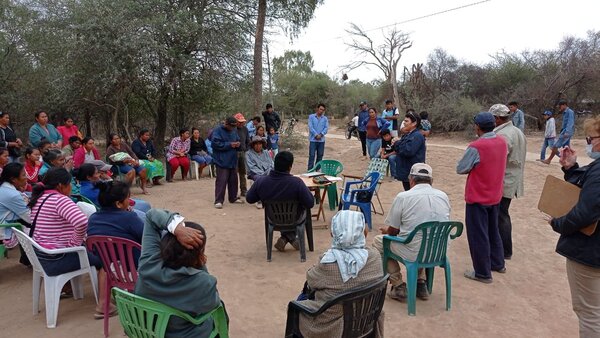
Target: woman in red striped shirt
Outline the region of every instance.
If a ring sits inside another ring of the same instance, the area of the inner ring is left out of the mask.
[[[32,232],[31,237],[41,246],[48,249],[55,249],[82,246],[87,232],[88,219],[69,197],[71,190],[71,176],[67,170],[61,167],[48,169],[42,181],[34,186],[29,206],[33,217]],[[48,276],[55,276],[80,269],[78,253],[51,255],[44,254],[36,250],[37,257]],[[103,270],[100,258],[88,252],[89,263],[98,269],[98,285],[104,285],[106,276]],[[103,318],[104,287],[99,287],[99,302],[96,308],[95,318]],[[111,316],[116,314],[116,308],[111,304]]]

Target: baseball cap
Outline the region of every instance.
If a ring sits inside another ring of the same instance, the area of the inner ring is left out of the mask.
[[[428,165],[424,163],[416,163],[411,167],[410,174],[410,175],[415,176],[427,177],[432,178],[432,168]]]
[[[236,118],[230,116],[226,118],[225,123],[227,125],[233,126],[237,126],[238,120],[237,122]]]
[[[510,115],[510,110],[506,105],[502,104],[494,104],[494,105],[490,107],[489,111],[492,115],[500,117],[506,117]]]
[[[364,101],[361,101],[359,105],[368,105],[368,103],[367,102],[363,100]]]
[[[87,162],[95,166],[98,171],[110,171],[112,167],[112,166],[100,160],[94,160]]]
[[[494,127],[495,125],[495,119],[493,115],[489,112],[479,112],[474,118],[474,123],[479,126],[482,127]]]
[[[238,113],[233,116],[237,121],[238,122],[246,122],[246,120],[242,113]]]
[[[547,115],[549,116],[553,115],[553,112],[548,110],[546,110],[543,114],[543,115]]]

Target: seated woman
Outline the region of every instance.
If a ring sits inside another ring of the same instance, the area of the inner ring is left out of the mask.
[[[136,175],[139,175],[141,188],[144,194],[150,194],[146,189],[147,177],[147,171],[141,164],[138,157],[126,143],[121,141],[121,138],[116,134],[113,133],[109,135],[110,144],[107,149],[106,153],[109,163],[118,168],[121,173],[125,175],[126,181],[131,187],[135,179]],[[131,157],[123,161],[115,160],[111,160],[110,156],[119,153],[124,153]]]
[[[207,237],[204,228],[196,223],[188,222],[183,222],[183,217],[175,213],[159,209],[153,209],[148,212],[142,239],[142,253],[140,258],[138,271],[139,275],[134,294],[171,306],[194,316],[206,313],[219,306],[221,302],[216,286],[217,282],[216,278],[207,272],[205,250]],[[173,316],[169,321],[166,337],[208,337],[213,327],[213,323],[210,319],[197,326],[182,319]],[[165,229],[169,231],[164,236],[160,235]]]
[[[156,159],[156,150],[150,138],[150,132],[146,129],[142,129],[139,134],[138,138],[132,142],[132,149],[143,164],[147,172],[147,178],[152,181],[154,185],[160,185],[160,179],[165,176],[165,170],[162,162]]]
[[[93,202],[96,206],[100,207],[101,205],[99,198],[100,190],[96,183],[101,183],[100,174],[100,170],[105,169],[102,167],[98,167],[91,163],[84,163],[79,169],[77,175],[77,180],[79,181],[80,189],[80,194]],[[145,214],[151,207],[149,203],[145,201],[137,199],[130,199],[133,203],[134,210],[143,221],[145,218]]]
[[[3,169],[9,162],[9,152],[7,148],[1,147],[0,148],[0,174],[2,173]]]
[[[376,249],[365,246],[368,230],[365,226],[364,216],[361,212],[348,210],[341,210],[332,219],[331,233],[332,237],[332,247],[322,255],[318,264],[308,270],[306,284],[307,288],[300,297],[303,306],[313,309],[318,309],[327,301],[342,293],[374,282],[382,278],[384,276],[381,256]],[[341,337],[343,330],[343,312],[341,306],[333,306],[317,317],[300,316],[300,330],[305,337]],[[378,321],[378,327],[382,329],[384,316],[382,312]],[[381,336],[381,329],[378,329],[378,336]]]
[[[96,182],[99,192],[98,199],[101,209],[90,216],[88,224],[87,236],[97,235],[117,237],[128,239],[141,244],[144,222],[134,212],[130,211],[130,190],[128,185],[120,181]],[[138,261],[140,254],[139,250],[134,250],[134,254],[136,265]]]
[[[25,151],[24,156],[24,169],[26,174],[27,180],[27,186],[26,191],[31,192],[32,185],[38,182],[39,178],[39,173],[42,166],[41,157],[40,151],[36,148],[27,147]]]
[[[171,176],[168,181],[171,183],[176,171],[180,166],[182,169],[182,180],[185,181],[189,170],[190,164],[188,156],[190,149],[190,134],[188,129],[182,129],[178,132],[180,136],[172,139],[168,149],[166,157],[169,164],[171,168]]]
[[[74,168],[78,168],[84,163],[88,163],[94,160],[100,160],[100,156],[99,153],[95,147],[95,143],[93,138],[89,137],[85,137],[81,142],[82,146],[76,149],[73,154],[73,158]]]
[[[204,168],[212,163],[212,158],[209,154],[209,152],[204,139],[200,138],[200,131],[196,128],[192,128],[192,134],[189,153],[192,159],[199,164],[198,173],[198,177],[201,177],[202,172]]]
[[[27,180],[24,167],[21,163],[8,163],[0,175],[0,223],[22,223],[31,224],[30,211],[27,207],[28,198],[22,194],[27,184]],[[18,243],[16,236],[10,228],[4,228],[2,234],[6,248],[14,248]]]
[[[267,144],[265,140],[258,136],[254,136],[250,144],[250,149],[246,153],[246,167],[249,178],[255,181],[260,176],[268,175],[273,168],[273,161],[271,157],[268,152],[264,150]]]
[[[48,170],[52,168],[64,168],[68,171],[71,172],[73,168],[73,164],[72,160],[67,160],[61,151],[57,149],[48,149],[43,155],[43,163],[39,171],[39,175],[38,180],[43,179]],[[79,186],[73,177],[71,182],[73,194],[79,194]]]
[[[28,205],[31,209],[31,213],[34,217],[32,223],[32,232],[31,237],[41,246],[48,249],[56,249],[82,246],[87,231],[88,221],[86,217],[69,197],[71,193],[71,176],[67,170],[59,167],[55,167],[48,170],[42,181],[34,186],[32,196]],[[50,276],[54,276],[80,269],[78,253],[73,253],[57,255],[49,255],[36,252],[39,260],[46,273]],[[98,269],[98,285],[104,285],[106,276],[103,270],[100,258],[88,252],[88,257],[90,264]],[[103,309],[105,288],[99,287],[99,301],[96,308],[95,318],[103,318]],[[110,315],[114,317],[117,308],[111,305]]]

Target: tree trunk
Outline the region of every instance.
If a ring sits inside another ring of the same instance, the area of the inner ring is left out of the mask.
[[[396,74],[396,69],[391,69],[388,81],[390,82],[394,103],[395,103],[397,108],[401,111],[405,110],[404,103],[405,102],[401,102],[398,93],[398,88]]]
[[[260,112],[262,104],[262,82],[263,78],[262,69],[262,54],[264,35],[264,29],[266,16],[267,4],[267,0],[259,0],[258,9],[258,14],[256,28],[254,52],[253,64],[254,82],[254,115],[258,115]]]
[[[165,144],[165,137],[167,125],[167,114],[168,100],[170,92],[169,86],[166,83],[161,86],[160,90],[160,94],[157,105],[156,114],[156,118],[155,120],[156,124],[154,132],[154,136],[156,148],[161,154]]]

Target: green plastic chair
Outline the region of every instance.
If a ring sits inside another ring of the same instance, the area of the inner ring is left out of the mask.
[[[336,160],[322,160],[317,162],[313,168],[307,171],[312,172],[319,171],[324,174],[329,176],[333,176],[337,177],[343,170],[343,166],[342,163]],[[327,187],[327,192],[330,210],[335,210],[338,205],[338,199],[337,186],[335,182]],[[323,203],[323,201],[320,202]]]
[[[409,315],[416,315],[416,293],[418,268],[426,268],[427,282],[428,292],[432,293],[434,269],[437,266],[444,268],[446,285],[446,311],[450,310],[451,304],[451,269],[447,254],[448,238],[454,239],[460,236],[463,230],[463,224],[460,222],[450,221],[442,222],[434,221],[420,224],[405,238],[387,235],[383,239],[383,246],[384,250],[383,261],[383,268],[385,273],[387,273],[387,263],[388,259],[394,259],[405,265],[407,272],[408,304],[408,311]],[[391,242],[396,242],[406,244],[410,243],[418,233],[422,235],[421,246],[416,261],[408,261],[394,254],[390,249]]]
[[[4,231],[4,228],[12,228],[12,227],[16,228],[20,230],[22,229],[22,225],[19,223],[3,223],[5,224],[0,224],[0,231]],[[5,258],[7,258],[8,252],[8,251],[4,244],[0,240],[0,261]]]
[[[188,314],[164,304],[138,296],[117,288],[112,288],[112,294],[116,302],[120,321],[124,329],[127,336],[133,338],[160,338],[164,337],[166,332],[168,323],[171,316],[177,316],[195,325],[199,325],[211,317],[214,323],[214,328],[210,335],[211,338],[218,336],[221,338],[228,338],[228,327],[227,320],[224,308],[222,304],[208,313],[199,316],[195,318]]]

